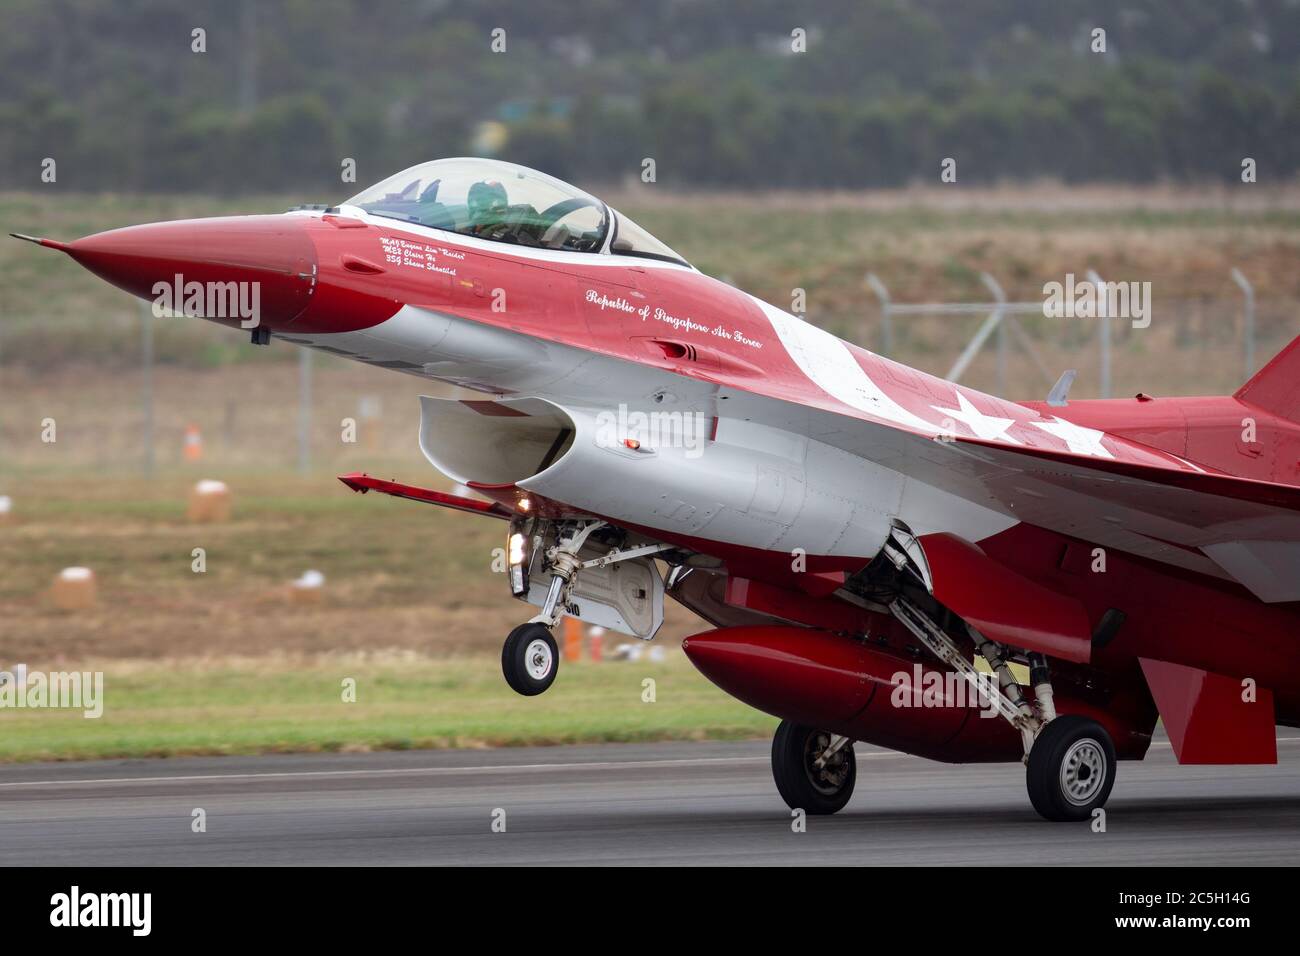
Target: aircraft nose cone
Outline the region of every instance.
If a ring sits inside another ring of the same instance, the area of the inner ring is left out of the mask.
[[[118,287],[178,314],[197,315],[230,325],[281,327],[293,321],[307,306],[315,289],[316,251],[300,216],[250,216],[176,221],[133,226],[92,235],[67,244],[63,249],[89,271]]]

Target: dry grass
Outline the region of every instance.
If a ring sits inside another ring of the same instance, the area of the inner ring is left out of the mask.
[[[327,474],[305,478],[277,475],[229,479],[235,502],[233,520],[222,525],[189,524],[184,517],[190,477],[173,473],[150,482],[142,479],[45,478],[6,483],[16,503],[16,518],[0,528],[0,661],[78,662],[88,656],[151,659],[279,652],[306,654],[398,649],[429,655],[497,651],[507,631],[535,612],[511,598],[503,575],[491,572],[492,550],[503,545],[503,523],[378,495],[357,496]],[[48,599],[48,588],[61,567],[90,566],[98,577],[99,602],[93,610],[74,612],[57,611]],[[326,585],[319,605],[295,604],[288,595],[288,583],[310,567],[325,573]],[[660,639],[668,644],[701,627],[695,618],[676,608]],[[206,551],[206,573],[191,570],[195,547]]]

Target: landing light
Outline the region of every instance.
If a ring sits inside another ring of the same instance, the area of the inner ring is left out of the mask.
[[[508,560],[511,565],[522,564],[525,554],[526,535],[517,532],[509,536]]]
[[[508,538],[507,554],[509,570],[510,586],[513,595],[518,596],[526,594],[529,588],[527,561],[527,550],[528,536],[521,532],[512,532]]]

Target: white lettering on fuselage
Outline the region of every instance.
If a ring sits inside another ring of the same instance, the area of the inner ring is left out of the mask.
[[[762,349],[763,343],[744,334],[742,330],[728,328],[720,323],[711,327],[688,316],[678,316],[659,306],[644,305],[636,306],[620,296],[612,297],[593,289],[585,291],[585,301],[603,311],[612,310],[639,317],[643,322],[651,319],[671,328],[677,333],[697,333],[740,344],[752,349]]]
[[[443,255],[455,259],[464,259],[463,254],[452,253],[444,248],[410,240],[387,236],[379,238],[386,263],[400,267],[455,276],[457,272],[454,267],[441,265],[438,261],[438,256]]]

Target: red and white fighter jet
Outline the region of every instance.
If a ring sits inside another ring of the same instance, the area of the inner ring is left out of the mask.
[[[771,750],[776,787],[792,807],[829,814],[847,803],[855,782],[854,740],[949,762],[1024,760],[1031,803],[1047,819],[1087,819],[1110,795],[1118,759],[1142,759],[1159,714],[1181,763],[1274,763],[1276,724],[1300,726],[1300,349],[1295,341],[1232,397],[1014,403],[941,380],[855,346],[700,272],[625,216],[588,194],[531,169],[480,159],[446,159],[409,168],[337,207],[133,226],[66,243],[37,238],[123,290],[247,331],[258,345],[271,337],[476,391],[480,400],[422,399],[421,449],[435,468],[483,496],[474,499],[352,474],[343,483],[507,521],[510,590],[539,611],[506,638],[502,669],[514,690],[537,695],[553,682],[559,659],[551,628],[566,614],[651,640],[668,594],[714,626],[682,644],[694,665],[726,692],[782,719]],[[256,316],[230,309],[234,301],[257,303]]]

